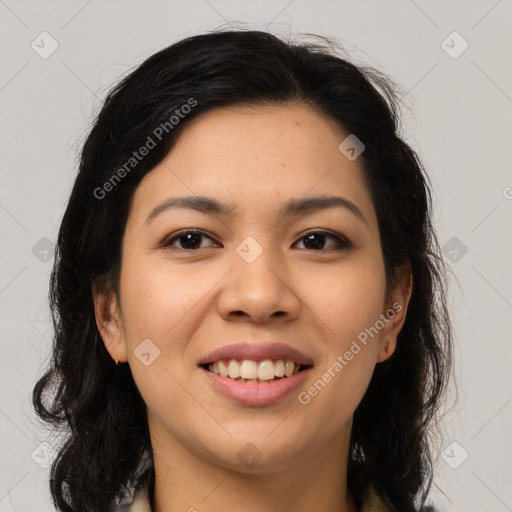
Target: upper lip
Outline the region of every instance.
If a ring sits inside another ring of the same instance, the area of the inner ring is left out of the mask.
[[[313,361],[307,356],[298,350],[290,346],[280,343],[255,344],[255,343],[242,342],[229,345],[217,349],[200,359],[197,365],[203,365],[221,360],[235,359],[240,360],[246,359],[250,360],[259,361],[266,359],[283,360],[290,360],[301,365],[308,366],[313,365]]]

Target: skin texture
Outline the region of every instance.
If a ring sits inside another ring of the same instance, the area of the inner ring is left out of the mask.
[[[367,388],[375,365],[392,355],[406,312],[413,282],[407,268],[401,274],[400,285],[386,298],[385,276],[376,213],[358,160],[350,161],[337,149],[348,133],[303,103],[277,106],[222,107],[201,115],[186,127],[165,160],[145,176],[135,192],[123,240],[119,301],[115,294],[94,293],[97,322],[106,347],[113,359],[129,363],[136,383],[147,405],[156,476],[153,511],[160,512],[195,509],[202,511],[239,510],[241,504],[249,504],[252,512],[315,510],[327,512],[357,510],[346,488],[346,471],[352,416]],[[373,325],[395,302],[403,307],[307,405],[300,404],[295,393],[281,402],[267,406],[250,407],[234,403],[214,390],[197,365],[199,358],[220,347],[243,340],[256,343],[281,342],[299,349],[314,361],[314,366],[302,390],[307,390],[347,350],[358,334]],[[366,220],[362,221],[348,209],[337,207],[281,219],[277,212],[287,200],[322,195],[342,196],[357,205]],[[164,211],[146,223],[149,212],[168,197],[203,195],[237,206],[231,217],[175,208]],[[250,265],[235,250],[248,235],[255,239],[264,252]],[[151,339],[161,354],[147,367],[133,353],[144,339]],[[318,236],[318,248],[303,238],[311,231],[328,230],[349,240],[351,248],[337,248],[336,239]],[[237,453],[250,441],[262,456],[252,468],[244,464]],[[185,227],[206,232],[194,245],[185,238],[174,239],[174,248],[162,246]]]

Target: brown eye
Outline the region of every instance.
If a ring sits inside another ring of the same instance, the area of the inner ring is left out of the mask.
[[[326,231],[313,231],[301,237],[300,241],[304,241],[304,244],[308,250],[320,251],[320,250],[325,248],[326,239],[334,240],[335,245],[334,248],[343,249],[347,249],[351,247],[351,243],[342,237],[338,236]]]
[[[194,230],[186,230],[176,234],[171,238],[164,242],[163,246],[173,248],[185,250],[191,250],[200,249],[205,247],[201,247],[201,242],[203,238],[213,240],[212,238],[200,231]],[[181,246],[176,246],[176,243],[180,244]]]

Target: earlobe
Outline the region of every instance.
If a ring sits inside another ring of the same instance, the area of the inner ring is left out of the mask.
[[[116,294],[105,286],[104,282],[96,280],[93,284],[91,288],[92,295],[97,328],[102,338],[106,348],[113,360],[123,362],[127,361],[127,355],[124,331],[117,301]]]
[[[386,360],[391,356],[394,351],[396,347],[396,338],[394,342],[392,342],[389,339],[387,340],[382,340],[381,342],[381,346],[379,346],[379,352],[377,360],[377,362],[382,362]]]
[[[392,339],[387,338],[385,339],[381,339],[379,343],[379,349],[377,358],[377,362],[383,362],[389,358],[394,353],[396,346],[396,337],[390,338]]]
[[[387,301],[385,313],[389,320],[383,330],[379,343],[379,348],[377,361],[382,362],[388,359],[394,352],[396,348],[398,334],[401,330],[405,321],[408,306],[412,293],[412,271],[410,265],[406,264],[399,269],[398,274],[398,282]]]

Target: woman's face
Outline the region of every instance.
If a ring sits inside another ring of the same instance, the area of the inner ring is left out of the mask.
[[[146,175],[135,192],[123,240],[119,305],[114,298],[110,304],[112,315],[101,318],[103,338],[112,358],[128,362],[147,409],[154,452],[172,465],[171,455],[184,451],[204,461],[249,472],[282,469],[333,454],[333,449],[349,438],[352,416],[368,385],[376,364],[390,356],[405,315],[408,296],[398,292],[385,297],[385,276],[376,214],[358,159],[349,159],[337,148],[349,134],[302,103],[277,106],[214,109],[189,123],[164,161]],[[237,343],[260,351],[232,353],[248,370],[259,369],[260,360],[270,359],[261,368],[279,373],[277,359],[299,359],[285,352],[266,350],[276,342],[301,353],[310,365],[306,371],[269,382],[239,383],[228,377],[216,376],[199,365],[214,351]],[[159,207],[172,199],[188,197],[190,206]],[[343,198],[330,206],[309,200],[329,197]],[[182,231],[192,229],[201,234],[185,236]],[[293,200],[298,206],[283,210]]]

